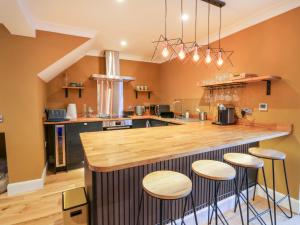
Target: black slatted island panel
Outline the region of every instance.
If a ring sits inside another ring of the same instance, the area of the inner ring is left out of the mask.
[[[194,161],[202,159],[209,159],[223,161],[223,154],[231,152],[248,153],[248,148],[258,146],[257,141],[256,143],[246,144],[212,151],[165,161],[106,173],[90,171],[86,165],[85,172],[85,178],[86,188],[90,204],[90,225],[134,225],[136,220],[138,207],[138,202],[140,198],[142,190],[142,180],[148,173],[159,170],[171,170],[180,172],[189,176],[191,172],[191,165]],[[159,223],[159,201],[146,195],[140,219],[140,225],[153,225]],[[194,175],[192,179],[193,183],[193,194],[195,199],[195,203],[198,209],[206,207],[209,198],[208,194],[209,184],[208,180],[199,178]],[[164,219],[170,218],[172,213],[174,219],[180,218],[182,214],[184,200],[167,201],[164,205]],[[222,182],[220,190],[221,199],[234,195],[234,187],[233,180],[229,182]],[[249,172],[249,181],[254,184],[256,170]],[[189,200],[188,207],[188,213],[191,212],[191,203]],[[210,191],[211,195],[214,192]],[[238,172],[240,178],[241,174]]]

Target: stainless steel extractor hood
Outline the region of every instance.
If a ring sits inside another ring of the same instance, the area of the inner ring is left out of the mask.
[[[92,74],[90,79],[97,81],[97,113],[99,117],[123,117],[123,82],[129,82],[135,80],[135,77],[125,76],[121,76],[120,71],[119,52],[115,51],[109,51],[105,51],[106,67],[106,74]]]
[[[107,50],[105,51],[106,69],[106,74],[92,74],[90,78],[90,79],[95,80],[101,80],[118,81],[122,81],[126,82],[135,80],[135,78],[130,76],[121,76],[120,73],[120,69],[119,52],[115,51]]]

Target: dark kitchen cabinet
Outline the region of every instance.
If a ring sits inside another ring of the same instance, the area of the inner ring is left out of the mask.
[[[83,149],[80,138],[79,133],[89,132],[102,131],[102,122],[89,122],[87,123],[74,123],[66,124],[66,140],[65,138],[66,144],[66,157],[67,169],[73,169],[78,168],[83,166],[84,156]]]
[[[157,120],[151,119],[150,122],[151,127],[168,126],[168,122]]]
[[[132,128],[145,128],[146,126],[147,119],[135,119],[137,120],[133,120],[132,123]]]
[[[153,119],[135,119],[137,120],[133,120],[133,124],[132,128],[145,128],[146,126],[147,121],[149,121],[150,125],[150,127],[168,126],[171,125],[177,125],[179,124],[171,123],[167,122]]]

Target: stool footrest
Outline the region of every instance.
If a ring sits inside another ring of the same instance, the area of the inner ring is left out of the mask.
[[[262,215],[259,214],[262,214],[258,212],[253,205],[249,201],[249,208],[252,213],[253,213],[254,217],[250,219],[249,218],[249,222],[255,220],[253,219],[257,219],[258,220],[260,224],[266,225],[266,222],[260,217],[265,214],[265,210]],[[240,196],[243,201],[243,202],[247,204],[247,199],[245,195],[244,195],[241,191]],[[271,210],[272,209],[267,209],[266,212],[270,212]]]
[[[264,210],[266,211],[261,212],[257,215],[256,215],[248,221],[250,222],[258,218],[259,217],[263,216],[265,214],[270,212],[270,210],[268,209]]]
[[[217,209],[220,214],[220,216],[218,213],[218,218],[219,218],[223,225],[229,225],[229,224],[225,217],[223,213],[217,205]],[[214,204],[213,202],[213,204],[209,204],[208,208],[209,207],[211,207],[213,210],[211,215],[210,216],[209,214],[210,218],[209,224],[211,224],[215,210],[216,210]]]
[[[290,197],[288,194],[286,195],[280,199],[275,202],[276,205],[284,215],[288,218],[292,218],[293,214],[291,212],[291,215],[287,215],[287,213],[283,210],[279,204],[286,199]],[[258,182],[257,185],[266,193],[264,194],[268,194],[266,192],[266,189],[262,187]],[[273,197],[269,194],[268,195],[269,197],[272,202],[274,202],[274,201]]]

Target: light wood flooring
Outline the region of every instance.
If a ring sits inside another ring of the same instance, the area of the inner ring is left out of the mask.
[[[61,193],[66,190],[71,189],[82,186],[84,186],[84,178],[83,169],[79,169],[77,170],[70,171],[67,173],[65,172],[47,176],[44,188],[40,190],[31,193],[13,196],[10,197],[5,194],[0,195],[0,224],[3,225],[22,224],[31,225],[62,225],[62,214]]]
[[[84,186],[83,169],[79,169],[71,171],[67,173],[59,173],[55,175],[51,175],[47,176],[45,185],[43,189],[30,193],[13,196],[8,196],[5,194],[0,195],[0,225],[17,225],[63,225],[62,216],[61,193],[66,190],[82,186]],[[289,220],[279,214],[277,224],[280,225],[300,225],[300,217],[298,214]],[[228,219],[230,225],[239,225],[241,224],[239,215],[228,211],[225,215]],[[265,207],[265,200],[257,198],[255,204],[258,209]],[[268,215],[265,217],[267,224],[270,224]],[[255,225],[259,223],[254,221],[251,224]],[[206,224],[206,221],[201,221],[201,224]],[[190,225],[194,224],[186,224]]]

